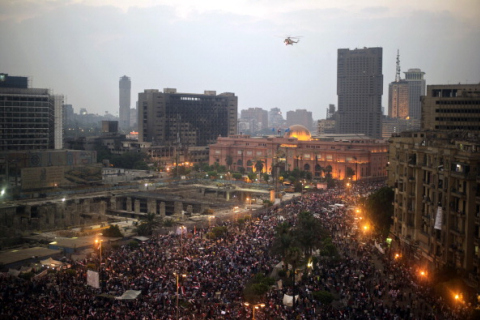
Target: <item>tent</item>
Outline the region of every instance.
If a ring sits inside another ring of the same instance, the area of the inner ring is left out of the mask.
[[[133,300],[135,299],[140,295],[141,291],[130,290],[126,290],[123,295],[118,297],[115,297],[115,299],[120,300]]]
[[[41,264],[45,266],[52,267],[59,267],[63,265],[63,263],[59,261],[55,260],[50,257],[50,258],[43,260],[40,261]]]
[[[8,272],[8,274],[13,276],[18,277],[20,273],[20,271],[18,270],[13,269],[9,269]]]

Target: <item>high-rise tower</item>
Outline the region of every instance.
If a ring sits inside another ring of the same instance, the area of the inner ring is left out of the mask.
[[[138,98],[138,129],[140,142],[151,142],[155,145],[174,146],[182,145],[183,147],[194,146],[205,146],[215,143],[220,135],[224,137],[237,134],[237,111],[238,99],[234,93],[229,92],[218,94],[214,91],[205,91],[204,94],[178,93],[175,88],[165,88],[163,93],[156,89],[149,89],[139,93]]]
[[[388,109],[388,116],[392,118],[407,119],[409,118],[409,83],[401,79],[400,74],[400,62],[399,53],[397,50],[396,69],[396,74],[395,81],[389,84]]]
[[[0,73],[0,114],[2,115],[0,137],[0,151],[9,151],[47,149],[63,149],[63,122],[62,115],[63,95],[52,95],[48,89],[32,88],[28,88],[28,77],[23,77],[9,76],[8,74]]]
[[[128,130],[130,123],[130,113],[131,91],[131,81],[129,77],[125,76],[120,78],[119,85],[119,127],[122,129]]]
[[[356,49],[352,50],[348,49],[338,49],[337,74],[338,118],[336,125],[337,133],[361,133],[374,138],[380,138],[382,130],[382,117],[381,100],[383,92],[383,81],[382,66],[383,48],[372,48]]]
[[[409,88],[409,117],[411,118],[420,120],[421,116],[421,104],[420,97],[426,95],[426,81],[424,77],[425,72],[423,72],[417,68],[409,69],[405,74],[405,80],[408,84]]]

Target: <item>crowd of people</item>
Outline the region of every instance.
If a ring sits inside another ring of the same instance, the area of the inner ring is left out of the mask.
[[[374,245],[374,239],[354,230],[355,214],[347,208],[354,205],[359,197],[380,188],[381,183],[358,183],[348,192],[339,187],[320,193],[307,193],[288,202],[256,212],[250,221],[240,224],[232,219],[220,222],[227,230],[224,236],[213,240],[205,237],[211,227],[199,228],[185,234],[157,235],[137,246],[126,245],[105,252],[101,261],[99,256],[71,263],[73,272],[63,270],[28,281],[11,277],[0,277],[0,319],[177,319],[250,319],[254,309],[244,303],[243,290],[247,282],[258,273],[269,277],[283,257],[272,253],[271,247],[280,218],[295,226],[297,214],[305,210],[313,213],[330,235],[339,253],[339,259],[319,259],[307,275],[298,279],[293,284],[271,289],[260,302],[266,305],[255,312],[256,319],[466,319],[468,308],[451,309],[426,286],[422,285],[408,267],[380,254]],[[96,289],[86,284],[86,275],[89,264],[100,264],[101,289]],[[329,291],[335,298],[333,303],[323,304],[315,299],[314,291]],[[138,290],[142,293],[134,300],[118,300],[111,297],[121,295],[127,290]],[[284,294],[300,296],[293,307],[283,305]],[[345,204],[331,209],[332,204]]]

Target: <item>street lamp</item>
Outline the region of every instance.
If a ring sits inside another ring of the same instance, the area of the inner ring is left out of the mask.
[[[101,280],[101,272],[102,254],[102,244],[103,240],[95,239],[95,243],[99,250],[99,256],[100,260],[99,261],[98,272],[100,287],[100,291],[102,291]]]
[[[263,303],[259,303],[261,304],[256,304],[252,305],[254,304],[251,305],[252,307],[253,314],[252,315],[252,319],[255,320],[255,310],[261,308],[265,307],[265,304]],[[250,306],[250,304],[247,302],[245,302],[244,305],[248,307]]]
[[[186,233],[186,228],[187,230],[186,226],[183,226],[183,225],[179,227],[180,231],[180,242],[182,254],[183,256],[183,234]]]
[[[208,216],[209,229],[211,226],[211,219],[214,219],[216,217],[213,215],[212,215]]]
[[[173,273],[176,277],[176,319],[178,320],[179,318],[179,279],[180,277],[185,278],[186,276],[186,274]]]
[[[100,261],[99,266],[99,270],[100,268],[100,267],[102,260],[102,244],[103,240],[95,239],[95,244],[98,245],[99,253]]]

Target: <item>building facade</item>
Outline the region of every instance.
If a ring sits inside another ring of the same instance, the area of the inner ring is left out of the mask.
[[[363,49],[338,49],[337,76],[338,116],[336,126],[337,133],[361,133],[373,138],[380,138],[382,133],[382,110],[381,102],[383,91],[383,81],[382,66],[383,48],[365,48]]]
[[[322,119],[317,121],[317,132],[319,135],[322,134],[333,134],[337,131],[335,129],[336,123],[337,122],[333,119]]]
[[[414,68],[404,72],[405,76],[404,82],[405,80],[408,84],[409,100],[409,115],[410,119],[415,119],[420,120],[421,116],[421,104],[420,97],[425,95],[426,87],[426,81],[424,78],[425,72],[420,71],[422,69]]]
[[[238,99],[234,93],[223,93],[217,95],[215,91],[207,91],[203,94],[177,93],[175,89],[164,89],[164,93],[153,89],[139,93],[138,116],[139,142],[150,142],[154,145],[206,146],[215,142],[218,137],[236,134],[237,126],[237,107]]]
[[[0,112],[2,116],[0,119],[0,151],[18,150],[52,149],[56,148],[61,149],[63,144],[62,138],[63,126],[62,128],[63,120],[61,116],[61,107],[63,103],[63,96],[52,96],[48,89],[28,88],[28,78],[24,77],[12,77],[7,74],[0,74]]]
[[[303,126],[310,130],[312,130],[313,123],[312,112],[308,111],[305,109],[298,109],[294,111],[288,111],[286,120],[288,128],[289,127],[297,124]]]
[[[403,80],[398,80],[400,81],[393,82],[389,84],[388,114],[390,118],[396,118],[405,119],[409,118],[409,101],[410,103],[409,94],[409,83]]]
[[[452,265],[477,286],[480,280],[480,139],[479,133],[434,131],[415,131],[413,132],[404,132],[391,138],[388,174],[388,183],[395,191],[393,226],[391,230],[398,245],[405,255],[420,265],[433,270]]]
[[[241,110],[240,119],[238,120],[243,121],[248,121],[253,124],[251,130],[252,132],[259,131],[266,129],[268,129],[268,111],[261,108],[250,108],[245,110]]]
[[[427,88],[427,95],[421,98],[422,110],[422,116],[421,121],[422,129],[431,130],[457,130],[480,131],[480,84],[470,84],[460,85],[429,85]]]
[[[236,135],[228,137],[219,137],[216,143],[209,146],[209,164],[219,163],[219,165],[225,165],[229,170],[238,171],[241,166],[248,172],[256,172],[255,163],[260,160],[264,162],[263,172],[272,173],[273,168],[278,167],[286,171],[290,171],[296,168],[303,171],[310,171],[313,178],[323,178],[328,169],[334,179],[346,179],[347,167],[354,171],[353,180],[378,179],[386,177],[387,154],[388,144],[385,140],[366,139],[347,137],[323,140],[312,138],[310,133],[305,127],[298,125],[290,126],[288,132],[282,137],[273,136],[265,138],[253,138],[247,135]],[[231,160],[232,165],[228,164]]]
[[[120,124],[119,122],[120,129],[128,130],[130,126],[130,115],[131,93],[131,82],[130,77],[124,76],[119,79],[119,116]]]
[[[280,108],[271,108],[268,114],[268,119],[269,127],[274,128],[279,128],[285,125],[285,120],[283,117],[282,112]]]

